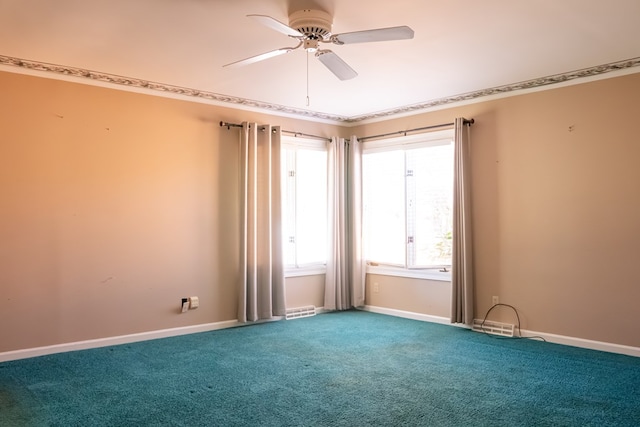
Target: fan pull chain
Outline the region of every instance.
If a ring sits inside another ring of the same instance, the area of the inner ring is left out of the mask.
[[[306,106],[310,106],[309,89],[309,53],[307,50],[306,61]]]

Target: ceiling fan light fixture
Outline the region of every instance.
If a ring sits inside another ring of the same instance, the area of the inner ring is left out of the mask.
[[[338,34],[331,34],[333,17],[327,12],[312,9],[303,9],[289,14],[289,26],[267,15],[247,15],[247,16],[272,29],[295,39],[299,42],[295,47],[287,47],[268,52],[225,65],[227,67],[249,64],[283,54],[302,47],[308,53],[315,53],[316,58],[341,80],[349,80],[359,75],[348,64],[332,51],[319,49],[319,43],[332,43],[337,45],[410,39],[414,37],[414,32],[409,26],[402,26],[381,28]]]
[[[289,26],[308,37],[314,39],[327,39],[331,36],[332,20],[332,16],[328,13],[320,10],[304,9],[292,13],[289,17]]]

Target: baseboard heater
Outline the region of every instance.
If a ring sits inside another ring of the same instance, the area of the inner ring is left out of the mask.
[[[514,330],[515,326],[512,324],[503,323],[494,321],[478,319],[473,319],[472,329],[473,331],[502,336],[509,337],[514,337]]]
[[[286,320],[290,320],[300,318],[314,316],[316,315],[316,306],[305,306],[303,307],[291,308],[286,310]]]

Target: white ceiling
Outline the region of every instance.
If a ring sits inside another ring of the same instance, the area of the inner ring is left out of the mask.
[[[435,100],[633,59],[629,68],[640,72],[640,0],[630,0],[393,0],[0,0],[0,56],[77,68],[203,91],[229,97],[235,103],[252,100],[258,105],[290,107],[293,112],[331,115],[348,120],[430,103]],[[301,50],[236,69],[222,68],[224,64],[282,47],[295,45],[288,37],[247,18],[246,14],[264,14],[288,24],[288,13],[305,8],[320,9],[333,14],[333,34],[408,24],[415,32],[415,39],[329,47],[360,74],[354,80],[340,81],[310,54],[308,84],[310,104],[306,105],[307,87],[307,53]]]

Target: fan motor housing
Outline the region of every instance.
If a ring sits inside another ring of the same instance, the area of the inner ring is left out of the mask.
[[[302,33],[310,39],[327,39],[331,36],[332,16],[328,13],[322,11],[309,9],[302,9],[304,10],[296,11],[289,15],[289,26]]]

